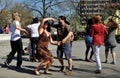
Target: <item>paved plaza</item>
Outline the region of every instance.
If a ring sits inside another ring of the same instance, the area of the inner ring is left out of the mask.
[[[15,57],[11,63],[10,62],[10,67],[8,68],[3,67],[5,59],[6,59],[6,55],[10,52],[11,48],[10,50],[10,45],[9,40],[0,40],[0,78],[120,78],[120,44],[118,44],[116,49],[117,59],[117,64],[115,65],[110,64],[111,60],[111,54],[109,54],[109,59],[107,64],[103,63],[102,63],[102,67],[103,69],[101,74],[95,74],[94,72],[96,69],[95,62],[88,62],[84,61],[85,53],[85,49],[86,49],[84,41],[85,40],[81,41],[74,41],[73,44],[72,56],[73,60],[73,71],[72,75],[68,76],[69,75],[64,75],[64,73],[60,72],[58,72],[56,71],[60,69],[60,65],[56,57],[56,46],[50,45],[49,46],[49,50],[51,51],[55,58],[55,62],[53,63],[51,69],[50,67],[50,72],[54,73],[52,74],[54,75],[49,75],[41,74],[40,76],[36,76],[33,71],[35,67],[39,65],[39,63],[37,62],[31,62],[27,61],[28,55],[24,55],[23,57],[23,61],[22,68],[18,69],[15,67],[16,63],[16,55]],[[100,52],[101,62],[105,62],[104,61],[105,56],[104,53],[104,46],[102,46]],[[23,39],[23,44],[25,48],[29,42],[29,40],[27,39]],[[66,65],[67,65],[67,62],[68,61],[64,60]],[[43,68],[42,70],[39,72],[43,72]],[[93,58],[94,60],[94,57]]]

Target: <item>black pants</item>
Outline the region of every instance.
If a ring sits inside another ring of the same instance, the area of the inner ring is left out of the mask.
[[[6,60],[6,61],[8,64],[11,63],[12,60],[16,52],[17,52],[17,66],[20,67],[22,63],[22,51],[23,49],[22,40],[21,39],[14,41],[10,41],[11,47],[11,51],[8,56]]]

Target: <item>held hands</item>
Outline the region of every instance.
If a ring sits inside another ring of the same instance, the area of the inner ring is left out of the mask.
[[[66,40],[67,39],[63,39],[62,42],[62,44],[65,44]]]
[[[27,30],[23,29],[23,32],[26,34],[28,34]]]
[[[57,43],[58,46],[62,45],[62,43],[63,42],[59,41]]]
[[[61,40],[63,41],[58,41],[57,44],[59,46],[65,44],[66,40],[66,39]]]
[[[25,25],[22,29],[22,33],[23,32],[28,35],[31,34],[27,31],[28,27],[26,26]]]

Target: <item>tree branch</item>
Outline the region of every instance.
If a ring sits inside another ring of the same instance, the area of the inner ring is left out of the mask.
[[[30,9],[36,11],[43,17],[43,15],[41,11],[35,8],[30,8],[29,6]]]
[[[46,8],[46,10],[50,7],[63,3],[63,1],[60,2],[48,5]],[[65,2],[65,1],[64,0],[64,2]]]

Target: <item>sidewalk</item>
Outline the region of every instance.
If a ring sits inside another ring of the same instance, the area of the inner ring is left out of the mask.
[[[60,65],[57,59],[55,58],[55,61],[50,69],[50,73],[51,72],[54,74],[52,75],[47,75],[41,74],[40,76],[36,76],[33,71],[34,68],[40,64],[37,62],[32,62],[26,61],[26,58],[28,58],[28,55],[23,56],[23,61],[22,68],[20,69],[18,69],[15,67],[16,63],[16,59],[13,60],[10,65],[10,68],[2,68],[1,66],[2,66],[5,59],[5,56],[9,53],[10,49],[10,45],[8,40],[4,40],[6,41],[0,41],[0,73],[0,78],[120,78],[120,60],[119,62],[120,58],[120,44],[118,44],[118,46],[116,50],[117,56],[117,64],[115,65],[102,63],[103,71],[102,69],[102,74],[96,74],[95,75],[94,70],[96,70],[95,62],[85,62],[84,60],[85,50],[85,46],[84,41],[74,41],[73,44],[73,48],[72,55],[74,68],[73,66],[73,74],[69,76],[64,75],[64,73],[60,72],[56,72],[57,69],[58,71],[60,67],[59,67]],[[52,53],[54,57],[56,57],[56,46],[50,45],[49,48]],[[104,47],[101,47],[100,54],[101,60],[103,63],[104,59]],[[23,39],[23,43],[24,47],[27,46],[27,45],[29,41],[28,39]],[[109,55],[109,60],[110,58],[109,62],[111,62],[111,55]],[[67,65],[67,61],[65,60],[64,60],[66,65]],[[43,70],[39,71],[42,72],[43,72]]]
[[[7,40],[11,39],[10,38],[10,34],[0,34],[0,41]]]

